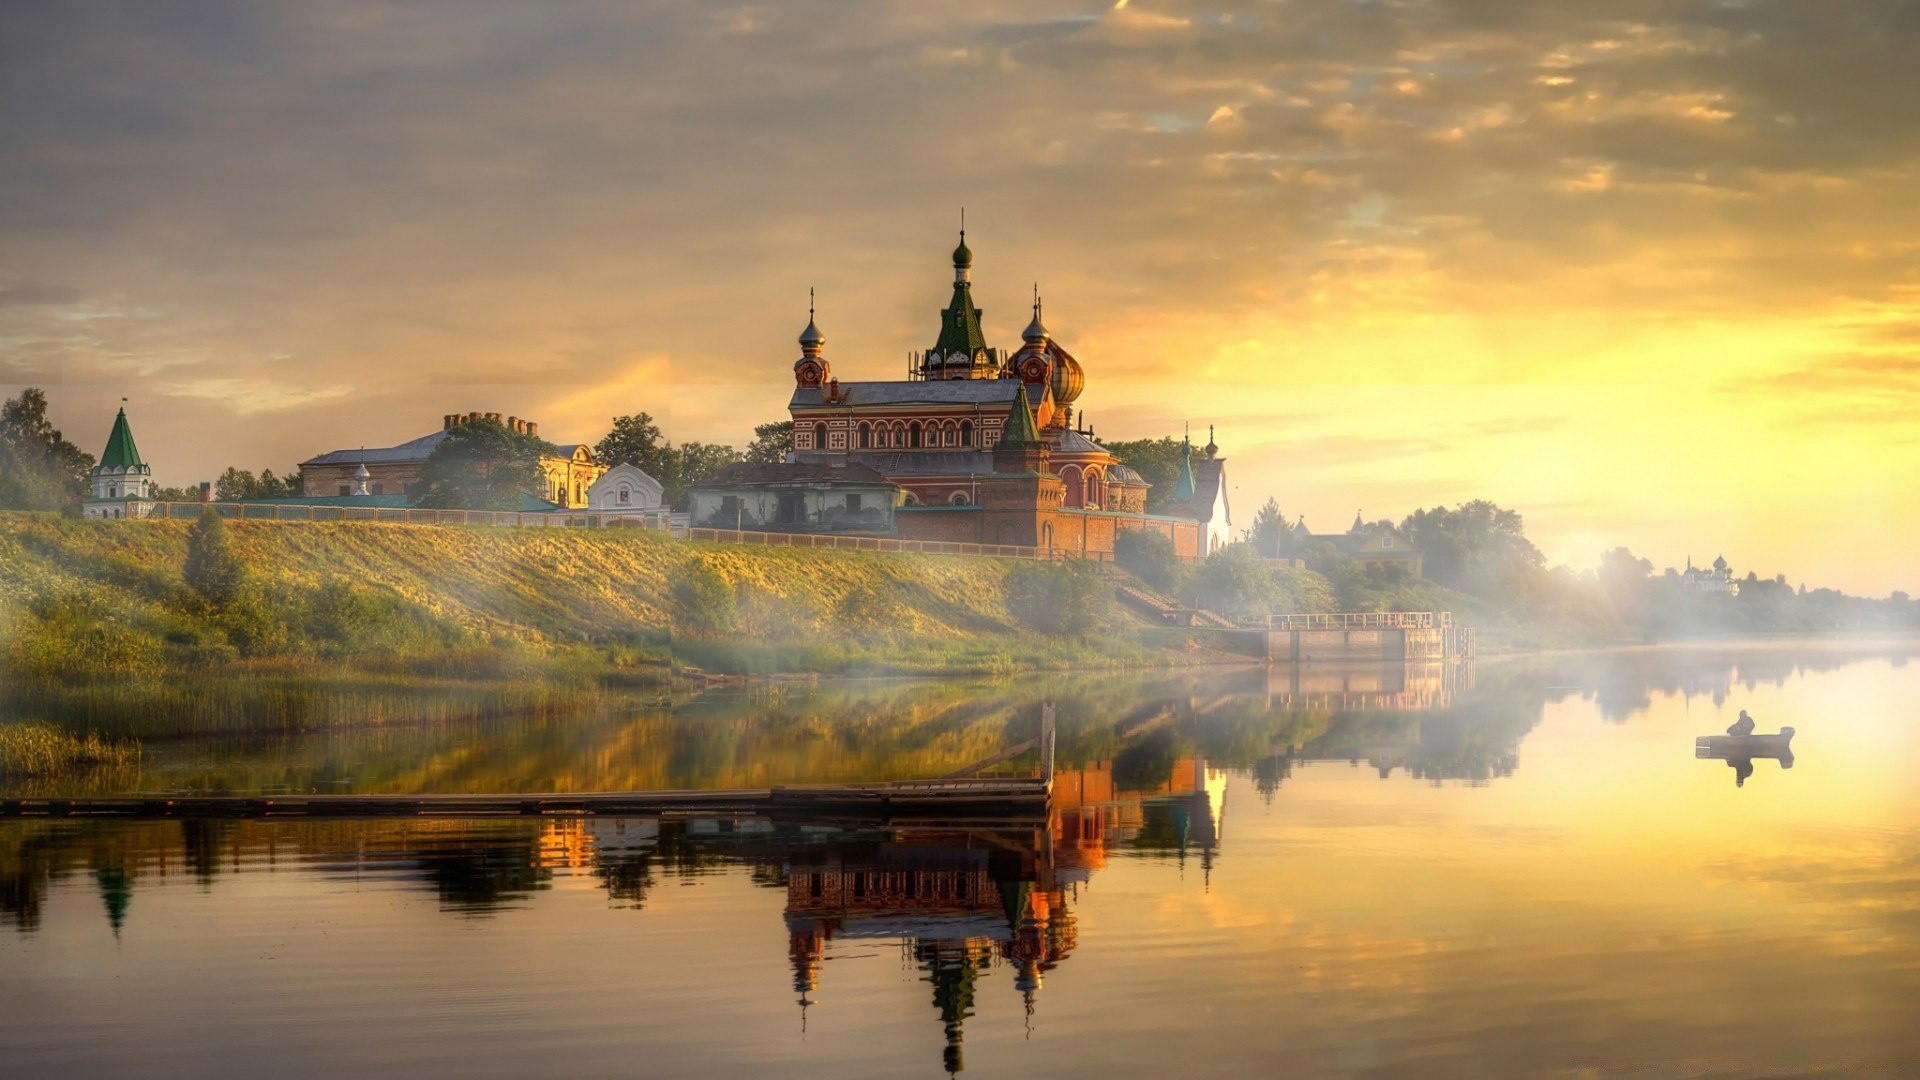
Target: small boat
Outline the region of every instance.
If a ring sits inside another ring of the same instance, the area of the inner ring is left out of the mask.
[[[1796,729],[1783,726],[1777,734],[1719,735],[1698,737],[1695,744],[1696,758],[1728,759],[1737,758],[1764,758],[1791,759],[1790,743]]]

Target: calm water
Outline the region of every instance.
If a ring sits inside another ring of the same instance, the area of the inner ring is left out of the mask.
[[[1032,733],[1042,700],[1060,704],[1062,795],[1050,819],[986,828],[833,829],[792,822],[623,819],[455,822],[0,822],[0,1075],[728,1076],[777,1070],[804,1075],[1145,1075],[1793,1074],[1835,1065],[1902,1075],[1920,1071],[1920,662],[1911,647],[1657,650],[1482,664],[1473,672],[1236,673],[1170,682],[1111,680],[1077,693],[1057,677],[997,686],[891,684],[719,695],[675,707],[612,700],[580,713],[158,747],[139,771],[62,782],[76,790],[451,790],[688,786],[942,773]],[[1694,758],[1693,737],[1720,732],[1743,707],[1767,730],[1795,726],[1792,765],[1758,759],[1742,785],[1729,762]]]

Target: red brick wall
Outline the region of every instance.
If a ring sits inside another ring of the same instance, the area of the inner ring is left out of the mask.
[[[992,542],[982,537],[981,532],[984,512],[977,508],[958,510],[917,510],[903,507],[896,510],[895,518],[898,534],[901,539],[946,542],[977,543]]]

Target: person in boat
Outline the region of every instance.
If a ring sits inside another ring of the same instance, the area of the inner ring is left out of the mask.
[[[1727,734],[1735,736],[1744,736],[1751,735],[1755,730],[1757,725],[1744,709],[1739,714],[1738,718],[1727,730]]]

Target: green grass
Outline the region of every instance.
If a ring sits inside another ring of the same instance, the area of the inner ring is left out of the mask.
[[[11,779],[48,777],[91,768],[135,765],[140,761],[141,747],[137,740],[107,740],[96,734],[77,735],[60,727],[41,722],[0,722],[0,777]]]

